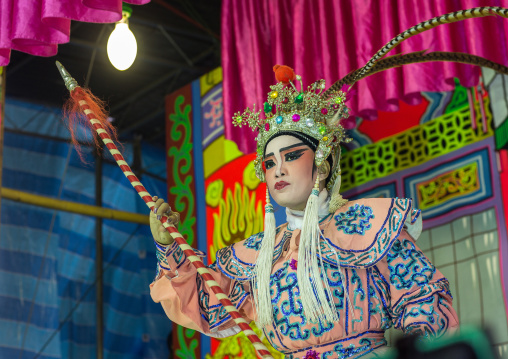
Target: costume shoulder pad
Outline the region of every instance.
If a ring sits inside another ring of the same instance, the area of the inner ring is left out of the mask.
[[[216,254],[216,260],[217,268],[227,277],[241,281],[252,280],[255,263],[264,237],[264,232],[260,232],[244,240],[219,250]],[[280,257],[283,248],[285,244],[291,236],[289,232],[284,231],[287,224],[279,226],[276,230],[276,244],[274,250],[274,259],[273,264]]]
[[[357,268],[365,268],[375,264],[384,257],[402,230],[409,225],[417,223],[420,211],[412,209],[412,199],[390,198],[373,198],[357,200],[349,202],[334,213],[330,221],[323,231],[323,239],[321,243],[322,259],[336,265],[338,261],[341,266]]]

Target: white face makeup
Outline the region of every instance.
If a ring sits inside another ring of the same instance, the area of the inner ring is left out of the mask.
[[[301,210],[305,209],[308,198],[313,188],[317,174],[317,170],[313,175],[314,155],[314,151],[296,137],[285,135],[277,137],[269,142],[265,151],[264,165],[266,169],[265,176],[270,193],[275,201],[281,206],[290,208],[294,210]]]

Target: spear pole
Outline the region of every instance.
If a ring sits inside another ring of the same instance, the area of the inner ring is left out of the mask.
[[[187,243],[183,237],[177,230],[175,226],[168,223],[168,217],[162,214],[161,223],[181,249],[219,301],[247,337],[252,343],[261,358],[269,358],[273,359],[269,351],[229,299],[210,273],[208,269],[194,251]],[[79,107],[89,121],[91,127],[95,131],[116,161],[122,171],[133,187],[149,208],[153,212],[155,203],[153,202],[152,197],[134,174],[108,133],[91,109],[84,96],[80,96],[81,88],[66,70],[60,62],[56,61],[57,67],[73,99],[79,102]]]

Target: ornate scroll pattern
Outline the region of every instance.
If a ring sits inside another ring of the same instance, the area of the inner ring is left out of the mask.
[[[169,266],[167,259],[167,258],[171,258],[176,264],[176,268],[169,268],[172,269],[177,269],[185,262],[186,258],[183,252],[176,242],[172,242],[174,243],[167,248],[167,252],[165,254],[165,263]],[[206,257],[206,253],[203,252],[199,250],[193,248],[193,250],[196,254],[197,256],[202,258]],[[158,249],[160,247],[157,243],[156,245]]]
[[[221,272],[230,278],[242,281],[250,280],[253,275],[253,270],[255,265],[254,261],[257,256],[255,252],[259,250],[264,233],[262,232],[250,237],[244,241],[238,244],[223,248],[217,252],[216,263]],[[286,245],[291,237],[291,232],[286,230],[280,242],[275,246],[272,263],[275,263],[280,257]],[[252,250],[253,257],[248,259],[253,262],[247,262],[246,258],[241,259],[237,256],[236,251],[240,246],[243,246]],[[276,230],[276,236],[282,228],[278,227]]]
[[[394,198],[382,227],[378,231],[371,245],[364,250],[352,251],[354,250],[345,250],[336,245],[328,238],[320,241],[321,251],[323,260],[331,264],[337,265],[337,257],[341,266],[356,268],[367,267],[372,266],[382,258],[399,235],[402,229],[407,216],[410,215],[412,201],[409,199],[404,199]]]
[[[334,347],[333,351],[326,352],[322,354],[322,359],[332,358],[338,353],[342,359],[343,358],[353,357],[354,355],[365,354],[380,346],[386,345],[386,340],[378,338],[361,338],[359,346],[350,345],[344,348],[343,343],[339,343]]]
[[[168,143],[172,146],[167,149],[168,187],[168,201],[174,210],[180,213],[180,232],[191,246],[196,246],[196,215],[194,191],[194,183],[192,131],[191,120],[190,85],[183,94],[171,98],[167,103],[167,110],[168,120],[167,129]],[[199,356],[199,333],[192,330],[175,325],[174,347],[177,357],[195,358]],[[173,256],[179,258],[179,253],[175,252]]]
[[[270,276],[270,285],[272,296],[274,326],[278,329],[275,331],[268,329],[265,330],[266,335],[273,347],[281,351],[289,350],[282,343],[282,338],[287,337],[293,341],[306,340],[310,337],[319,337],[333,328],[333,323],[309,323],[304,315],[301,301],[299,297],[300,293],[297,281],[297,276],[296,271],[290,269],[289,262],[285,262],[283,266]],[[342,313],[344,306],[344,286],[339,271],[325,263],[324,267],[329,286],[332,292],[333,299],[338,313]]]
[[[436,269],[421,251],[417,250],[414,243],[407,239],[402,240],[404,241],[396,240],[391,247],[386,256],[390,275],[390,283],[398,290],[415,288],[423,286],[427,284],[433,279]]]
[[[426,337],[439,337],[444,334],[449,326],[449,319],[446,314],[450,312],[450,302],[444,299],[447,297],[451,298],[451,294],[449,290],[449,285],[446,279],[441,280],[421,287],[420,290],[414,291],[402,297],[393,307],[392,315],[393,319],[394,327],[398,329],[403,329],[405,333],[417,334]],[[420,319],[425,318],[425,320]]]
[[[174,112],[169,115],[169,119],[172,123],[170,132],[169,132],[172,143],[179,142],[180,144],[179,148],[174,146],[169,148],[168,155],[172,160],[172,177],[175,184],[169,188],[169,193],[175,196],[174,200],[171,204],[175,211],[180,212],[180,224],[179,228],[181,233],[190,245],[194,245],[195,235],[195,200],[193,191],[190,189],[194,187],[193,179],[192,162],[192,135],[190,114],[191,110],[191,105],[187,104],[183,109],[181,108],[185,101],[185,97],[181,95],[176,98],[174,105]]]
[[[411,224],[413,224],[417,221],[421,214],[421,210],[419,209],[413,209],[411,212]]]
[[[238,280],[243,281],[250,280],[253,275],[254,263],[249,263],[243,262],[236,257],[233,246],[229,246],[231,247],[226,247],[218,251],[216,255],[216,262],[219,270],[225,275],[229,278]]]
[[[260,250],[262,241],[264,237],[264,232],[260,232],[251,236],[245,240],[244,245],[248,248],[249,248],[253,249],[257,251]]]
[[[367,268],[368,293],[369,323],[368,322],[370,328],[370,318],[376,316],[381,319],[379,327],[384,330],[389,329],[392,325],[389,309],[389,303],[387,302],[389,290],[389,285],[380,274],[377,268],[375,266],[371,268]]]
[[[448,308],[448,304],[444,301],[442,297],[438,295],[435,295],[430,297],[422,299],[413,304],[404,314],[403,322],[405,323],[409,320],[409,324],[404,326],[404,332],[407,334],[415,334],[420,336],[437,338],[443,335],[449,327],[449,318],[444,313],[442,309],[444,307]],[[414,318],[418,318],[418,322],[411,322]]]
[[[428,122],[373,144],[367,145],[346,153],[341,157],[342,179],[341,191],[344,191],[378,178],[383,177],[404,169],[414,167],[420,164],[494,135],[491,124],[492,116],[489,105],[490,101],[489,97],[483,97],[488,132],[484,133],[480,125],[474,130],[471,125],[469,108],[464,106]]]
[[[403,177],[405,195],[415,198],[426,219],[437,217],[468,205],[477,204],[493,196],[491,155],[488,147],[481,147],[464,155],[451,159],[436,166],[430,167],[426,171]]]
[[[438,206],[454,198],[465,196],[478,190],[480,186],[480,182],[477,162],[473,162],[462,167],[440,175],[428,181],[419,183],[416,186],[419,207],[423,210]]]
[[[312,354],[316,354],[317,356],[313,356],[322,359],[343,358],[354,358],[363,357],[364,355],[381,346],[386,345],[386,340],[381,336],[378,335],[384,332],[381,331],[366,331],[356,336],[344,338],[330,343],[325,344],[326,348],[320,350],[320,346],[317,346],[312,349],[313,353],[307,348],[299,351],[295,351],[286,354],[285,359],[293,359],[296,357],[302,357],[303,353],[307,352],[307,355]],[[349,342],[350,344],[344,347],[344,342]],[[332,346],[333,350],[327,350]],[[307,357],[313,358],[312,355]],[[350,342],[353,340],[354,344]]]
[[[357,234],[364,235],[365,231],[369,230],[373,226],[369,222],[374,216],[372,208],[368,206],[356,204],[350,207],[346,212],[341,212],[335,216],[337,230],[342,231],[347,234]]]
[[[206,300],[203,294],[203,307],[206,308],[205,314],[209,323],[210,329],[212,331],[218,327],[229,319],[231,319],[225,308],[221,304],[217,304],[209,307],[204,305],[207,305],[207,297]],[[238,310],[245,300],[250,294],[250,292],[247,292],[244,287],[240,282],[236,281],[232,284],[232,290],[229,295],[230,300]],[[200,291],[203,291],[202,286]]]

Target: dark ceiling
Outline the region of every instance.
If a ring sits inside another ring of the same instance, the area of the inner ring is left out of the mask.
[[[125,71],[118,71],[110,64],[106,51],[106,43],[115,24],[99,24],[72,22],[70,42],[59,46],[58,55],[48,58],[38,57],[13,51],[6,73],[6,96],[61,108],[68,94],[55,66],[55,59],[60,61],[81,86],[87,83],[93,93],[107,102],[121,141],[128,142],[136,136],[162,147],[164,143],[164,96],[187,84],[220,65],[220,0],[152,0],[148,5],[134,6],[129,25],[137,40],[138,53],[134,64]]]

